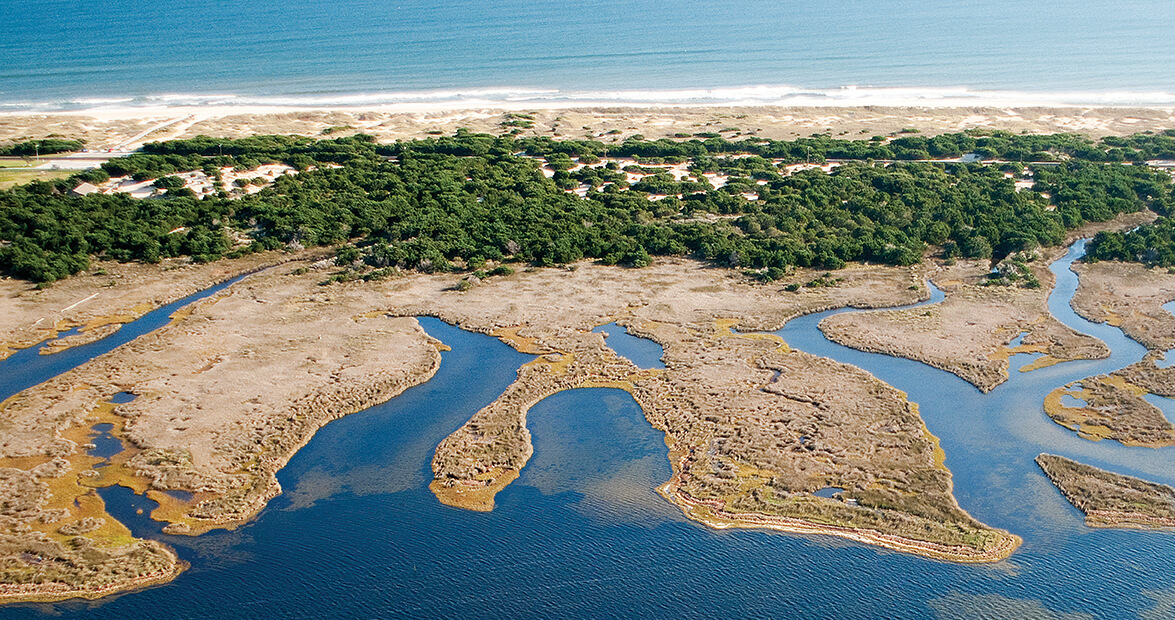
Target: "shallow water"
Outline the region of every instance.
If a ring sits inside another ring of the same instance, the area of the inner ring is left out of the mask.
[[[1162,411],[1165,417],[1169,420],[1175,420],[1175,399],[1152,394],[1144,394],[1142,398]]]
[[[967,566],[928,560],[827,537],[789,535],[760,531],[713,531],[690,521],[652,490],[671,475],[662,434],[651,428],[627,392],[587,388],[557,394],[535,405],[528,417],[536,452],[518,480],[499,494],[494,512],[476,513],[441,506],[428,491],[429,461],[437,443],[505,389],[521,364],[532,359],[485,335],[464,332],[433,319],[420,319],[426,330],[450,346],[434,379],[384,404],[328,424],[278,475],[285,491],[255,521],[232,532],[215,532],[195,538],[163,536],[147,517],[153,502],[120,488],[102,490],[112,513],[139,534],[152,534],[176,548],[193,567],[171,584],[94,603],[68,603],[0,609],[0,618],[40,617],[42,609],[85,618],[155,617],[163,609],[173,618],[459,617],[854,618],[1050,618],[1082,611],[1100,618],[1133,617],[1175,596],[1175,537],[1168,533],[1089,529],[1031,461],[1044,450],[1162,482],[1175,482],[1172,452],[1089,442],[1050,421],[1042,411],[1043,396],[1060,384],[1125,366],[1143,353],[1116,329],[1086,323],[1066,309],[1077,279],[1063,262],[1053,266],[1061,283],[1050,303],[1060,320],[1105,339],[1115,350],[1111,360],[1067,363],[1027,373],[1013,372],[1010,382],[985,395],[952,375],[912,361],[853,351],[826,341],[815,326],[826,313],[795,319],[778,332],[794,347],[858,365],[908,393],[945,449],[960,504],[979,519],[1023,536],[1026,544],[1009,560],[993,565]]]
[[[123,404],[131,402],[138,396],[129,392],[119,392],[111,397],[110,402],[116,404]]]
[[[594,328],[592,332],[605,334],[605,343],[615,352],[633,362],[638,368],[647,369],[664,369],[666,365],[661,361],[664,353],[662,346],[655,342],[629,334],[626,329],[613,322]]]
[[[90,440],[95,446],[87,450],[88,455],[97,457],[108,460],[111,457],[123,451],[123,442],[109,432],[113,429],[113,424],[109,423],[95,424],[92,429],[94,432],[91,436]],[[101,463],[95,467],[104,467],[107,463]]]

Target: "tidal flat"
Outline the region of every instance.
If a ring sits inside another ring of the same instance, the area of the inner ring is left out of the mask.
[[[621,387],[632,392],[656,427],[666,431],[675,475],[668,495],[703,522],[785,528],[761,518],[801,519],[817,529],[927,555],[992,553],[995,560],[1015,548],[1014,538],[976,522],[959,509],[950,494],[950,477],[914,408],[901,394],[855,369],[795,351],[777,339],[736,334],[730,328],[771,329],[800,314],[830,307],[909,303],[925,293],[913,268],[847,267],[840,287],[795,292],[748,283],[740,276],[684,260],[665,260],[640,271],[586,264],[574,269],[543,269],[492,278],[469,291],[452,290],[452,275],[412,275],[376,284],[359,282],[320,287],[325,270],[289,263],[267,269],[177,314],[169,325],[6,400],[2,413],[9,427],[2,448],[9,471],[25,482],[11,487],[24,508],[10,514],[12,548],[17,555],[34,542],[79,570],[50,589],[34,582],[11,593],[12,599],[85,593],[104,566],[136,566],[117,554],[74,556],[79,539],[102,550],[156,544],[74,525],[98,518],[114,524],[90,489],[118,483],[161,502],[153,514],[174,534],[194,534],[247,522],[281,491],[273,475],[324,423],[392,397],[436,372],[439,345],[416,326],[414,316],[433,315],[466,329],[496,335],[521,351],[541,356],[521,368],[516,383],[436,448],[434,490],[446,503],[489,510],[494,494],[517,476],[533,453],[524,415],[535,402],[574,387]],[[610,350],[591,328],[614,320],[665,346],[665,370],[640,370]],[[97,423],[109,423],[128,449],[99,471],[81,446]],[[822,408],[878,417],[865,426],[827,419]],[[866,507],[908,496],[913,484],[920,502],[878,512]],[[814,493],[830,485],[847,489],[844,499],[818,497]],[[146,564],[128,574],[128,586],[151,572]],[[90,496],[92,516],[68,507]],[[119,392],[137,395],[131,402],[109,403]],[[265,378],[253,372],[259,359],[267,360]],[[945,519],[955,524],[937,533],[932,525]],[[892,444],[884,459],[873,445]],[[898,545],[881,535],[916,541]]]

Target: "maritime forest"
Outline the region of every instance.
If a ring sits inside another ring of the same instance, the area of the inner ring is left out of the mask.
[[[736,268],[760,280],[776,280],[795,266],[836,269],[853,260],[903,266],[919,262],[930,247],[947,257],[1017,259],[1037,247],[1061,244],[1069,230],[1124,213],[1151,210],[1160,216],[1155,222],[1124,233],[1101,233],[1090,243],[1087,260],[1135,261],[1165,267],[1175,266],[1172,175],[1148,162],[1175,158],[1175,131],[1094,140],[1074,134],[1031,135],[978,130],[928,137],[912,133],[861,140],[836,139],[822,134],[790,141],[745,138],[734,142],[711,134],[651,141],[635,135],[619,142],[480,134],[459,130],[455,135],[382,144],[365,135],[320,139],[291,136],[259,136],[236,139],[204,137],[149,143],[138,152],[68,178],[33,182],[0,192],[0,272],[46,285],[89,268],[92,258],[153,262],[186,255],[200,263],[262,250],[340,245],[338,263],[351,269],[335,278],[380,278],[402,270],[485,273],[487,263],[512,262],[548,267],[588,259],[640,268],[656,256],[689,256]],[[143,200],[121,193],[77,193],[78,184],[103,184],[114,176],[153,181],[155,197]],[[246,172],[271,163],[287,164],[293,172],[266,180],[222,182],[223,170]],[[198,170],[214,181],[216,190],[198,196],[176,174]],[[31,148],[78,148],[56,142]]]

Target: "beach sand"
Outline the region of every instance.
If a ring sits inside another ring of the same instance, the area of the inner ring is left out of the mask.
[[[981,127],[1020,133],[1080,132],[1096,137],[1175,128],[1175,109],[1161,108],[1039,107],[876,107],[676,106],[622,107],[597,106],[536,108],[532,104],[526,107],[462,108],[439,105],[396,105],[369,109],[351,108],[316,109],[264,106],[149,107],[94,110],[82,112],[33,114],[0,114],[0,143],[58,135],[83,139],[91,150],[128,150],[145,142],[194,136],[237,137],[260,134],[347,135],[363,131],[385,141],[451,134],[459,128],[488,133],[506,133],[516,129],[521,136],[540,135],[563,138],[591,138],[613,143],[638,134],[650,139],[699,134],[719,134],[729,139],[751,136],[775,139],[792,139],[822,133],[841,138],[866,138],[916,128],[927,136]],[[502,125],[512,120],[531,127]]]

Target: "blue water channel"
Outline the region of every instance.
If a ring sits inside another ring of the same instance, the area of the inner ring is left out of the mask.
[[[154,536],[175,548],[192,567],[171,584],[97,601],[0,608],[0,618],[43,618],[43,611],[78,618],[308,618],[435,617],[458,618],[646,617],[655,618],[1005,618],[1134,617],[1175,600],[1175,537],[1168,533],[1091,529],[1035,467],[1032,458],[1047,451],[1166,483],[1175,482],[1172,452],[1089,442],[1050,421],[1042,412],[1043,395],[1063,383],[1116,369],[1140,358],[1143,350],[1114,328],[1085,322],[1068,310],[1076,279],[1067,266],[1081,251],[1080,245],[1053,267],[1059,281],[1049,305],[1061,321],[1105,340],[1115,351],[1109,360],[1067,363],[1027,373],[1013,372],[1010,382],[985,395],[955,376],[915,362],[850,350],[825,340],[816,324],[831,312],[794,319],[779,332],[793,347],[858,365],[909,394],[946,451],[960,505],[979,519],[1023,536],[1026,544],[1006,562],[972,566],[933,561],[828,537],[746,530],[714,531],[689,521],[652,490],[671,475],[662,434],[651,428],[628,393],[611,389],[582,389],[560,393],[537,404],[527,417],[536,452],[519,479],[499,494],[494,512],[480,513],[444,507],[428,491],[431,455],[437,443],[505,389],[528,357],[485,335],[466,332],[432,319],[420,319],[428,332],[450,346],[434,379],[383,404],[328,424],[278,475],[284,490],[256,520],[232,532],[214,532],[195,538],[162,535],[148,517],[153,502],[120,488],[104,490],[112,514],[138,534]]]
[[[625,328],[613,322],[595,328],[591,331],[604,334],[606,344],[618,354],[632,361],[638,368],[647,369],[664,369],[665,367],[662,361],[663,349],[659,344],[650,340],[629,334]]]
[[[156,309],[123,326],[112,334],[94,342],[69,348],[47,355],[40,352],[47,347],[46,343],[17,351],[4,360],[0,360],[0,401],[28,388],[37,385],[66,372],[96,357],[106,353],[140,336],[160,328],[167,324],[175,312],[187,305],[214,295],[247,276],[238,276]],[[59,334],[61,338],[76,334],[78,327]]]
[[[1175,364],[1175,351],[1168,351],[1162,360],[1157,361],[1156,364],[1159,368],[1168,368]],[[1175,301],[1164,304],[1162,308],[1175,315]]]

